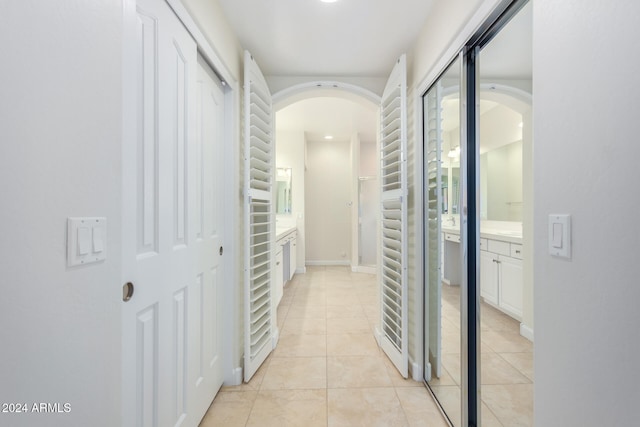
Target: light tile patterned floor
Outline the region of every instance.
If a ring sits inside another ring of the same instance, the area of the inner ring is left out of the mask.
[[[373,334],[378,315],[376,282],[374,275],[351,273],[347,267],[309,267],[307,273],[297,275],[285,288],[283,298],[278,309],[278,323],[281,335],[278,346],[249,383],[234,387],[223,387],[201,423],[201,427],[270,426],[313,427],[317,426],[332,427],[353,426],[380,427],[403,426],[447,427],[446,423],[431,396],[422,383],[403,379],[378,347]]]

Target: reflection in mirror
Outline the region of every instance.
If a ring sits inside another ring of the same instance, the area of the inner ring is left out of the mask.
[[[459,290],[461,265],[459,254],[459,244],[455,236],[459,236],[460,166],[460,126],[459,63],[457,59],[424,96],[425,132],[424,150],[426,167],[425,176],[425,240],[425,282],[424,369],[425,379],[454,426],[460,426],[461,391],[460,386],[460,305]]]
[[[290,214],[292,211],[292,197],[291,190],[292,172],[291,168],[277,168],[276,183],[276,214]]]
[[[479,161],[481,233],[487,243],[479,252],[479,295],[478,308],[481,325],[477,363],[481,371],[479,395],[484,409],[481,413],[483,424],[533,426],[533,346],[533,342],[527,339],[529,322],[526,318],[533,314],[533,277],[528,273],[532,262],[529,230],[533,230],[533,181],[532,170],[533,136],[531,131],[532,109],[532,68],[531,39],[532,3],[528,2],[480,52],[479,58],[480,104],[480,157]],[[498,401],[494,399],[497,381],[504,385]],[[510,249],[509,253],[500,252],[500,247]],[[531,184],[526,192],[524,182]],[[507,379],[504,374],[508,368],[510,372]],[[505,48],[510,48],[509,54],[505,54]]]

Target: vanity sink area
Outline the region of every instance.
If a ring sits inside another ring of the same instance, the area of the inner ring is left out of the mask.
[[[521,223],[502,221],[482,221],[480,231],[480,284],[481,296],[485,302],[518,320],[522,320],[523,310],[523,281],[522,262],[523,256],[522,227]],[[460,285],[460,230],[458,225],[442,224],[443,257],[442,262],[443,281],[450,285]]]
[[[292,279],[297,267],[297,227],[293,226],[276,224],[275,268],[275,272],[272,290],[274,298],[274,302],[276,306],[280,303],[283,293],[284,284]]]

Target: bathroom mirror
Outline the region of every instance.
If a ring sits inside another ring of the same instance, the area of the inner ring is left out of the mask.
[[[455,215],[459,214],[459,207],[458,207],[460,196],[460,173],[459,162],[452,166],[443,165],[442,172],[442,214],[451,214]]]
[[[292,168],[277,168],[276,179],[276,214],[291,214],[292,210],[292,197],[291,193],[292,183]]]
[[[506,93],[507,89],[496,88],[494,84],[482,84],[489,88],[481,91],[480,110],[480,214],[482,220],[522,222],[523,182],[522,178],[523,128],[524,122],[523,110],[530,107]],[[443,97],[442,104],[443,113],[442,130],[442,214],[458,215],[460,194],[459,178],[460,138],[460,125],[455,112],[459,110],[458,93],[454,87],[454,92]]]

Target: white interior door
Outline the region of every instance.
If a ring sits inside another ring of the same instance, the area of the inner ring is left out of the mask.
[[[190,341],[193,345],[190,355],[190,385],[193,389],[196,413],[201,414],[205,413],[223,382],[222,361],[222,292],[224,277],[223,260],[224,254],[224,217],[223,202],[224,180],[223,150],[225,122],[224,94],[222,84],[202,57],[198,55],[197,79],[196,140],[194,162],[193,168],[195,172],[194,195],[195,203],[193,264],[196,268],[190,275],[195,278],[194,296],[192,300],[193,325],[190,329],[192,336]]]
[[[222,276],[220,258],[221,235],[220,190],[223,178],[220,165],[222,125],[221,92],[198,64],[197,45],[164,0],[139,0],[137,4],[136,58],[137,66],[136,99],[135,112],[135,131],[130,141],[125,137],[123,177],[124,196],[123,211],[123,268],[125,280],[132,282],[134,291],[129,300],[123,303],[123,426],[196,426],[221,385],[219,297]]]
[[[381,288],[381,324],[382,328],[381,347],[403,376],[408,378],[408,311],[407,246],[407,184],[406,173],[407,119],[406,58],[403,54],[394,67],[384,90],[381,106],[380,160],[381,164],[380,182],[381,186],[381,200],[382,244],[380,268]]]
[[[249,53],[245,51],[244,102],[245,186],[244,184],[245,240],[244,335],[245,339],[244,354],[244,379],[248,382],[273,349],[275,332],[274,303],[271,289],[274,278],[275,234],[275,211],[273,203],[273,192],[275,148],[273,133],[273,120],[271,95],[265,80],[258,66]]]

